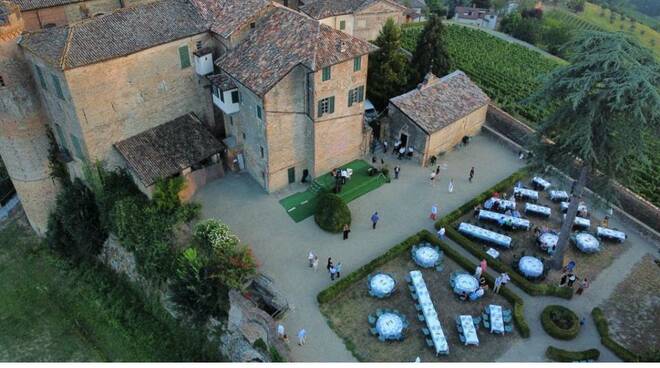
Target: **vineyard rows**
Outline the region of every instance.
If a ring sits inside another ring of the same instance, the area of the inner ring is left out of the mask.
[[[575,15],[565,11],[551,10],[553,11],[548,12],[545,16],[552,19],[556,19],[562,22],[572,28],[581,30],[598,31],[606,31],[598,26],[582,19]]]

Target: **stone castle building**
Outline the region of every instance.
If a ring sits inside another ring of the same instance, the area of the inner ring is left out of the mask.
[[[48,134],[50,130],[72,177],[83,177],[86,164],[102,160],[108,167],[126,167],[142,190],[149,195],[157,177],[183,175],[193,187],[221,175],[222,169],[245,169],[269,192],[279,190],[307,175],[314,177],[364,155],[369,134],[363,120],[363,103],[367,85],[368,54],[376,47],[300,12],[267,0],[160,0],[119,7],[104,14],[83,19],[66,18],[56,26],[43,27],[45,16],[22,16],[23,0],[0,1],[0,67],[0,152],[34,229],[42,234],[58,188],[49,176]]]

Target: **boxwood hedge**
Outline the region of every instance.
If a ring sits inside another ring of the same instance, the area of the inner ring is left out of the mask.
[[[597,307],[592,310],[592,316],[596,325],[599,334],[601,338],[601,343],[613,352],[617,356],[624,361],[629,362],[636,362],[640,361],[640,357],[627,349],[618,343],[609,336],[609,332],[608,323],[601,309]]]
[[[549,305],[542,310],[541,317],[542,328],[551,336],[563,340],[571,340],[575,338],[579,332],[580,326],[578,316],[571,310],[562,306],[556,305]],[[570,327],[568,329],[564,329],[558,326],[553,322],[552,317],[553,314],[558,314],[565,318],[569,319],[570,323]]]
[[[600,355],[600,351],[596,349],[591,349],[583,351],[569,351],[561,349],[551,346],[549,346],[546,351],[546,356],[551,360],[557,362],[574,362],[591,361],[597,361]]]

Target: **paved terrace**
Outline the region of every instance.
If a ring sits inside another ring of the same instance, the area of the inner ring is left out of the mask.
[[[439,163],[446,164],[446,169],[441,170],[439,182],[432,188],[429,179],[430,169],[422,168],[412,161],[398,160],[391,154],[384,156],[391,169],[396,163],[402,167],[400,179],[367,194],[349,204],[353,217],[350,239],[342,242],[341,234],[329,234],[320,229],[311,217],[297,224],[287,215],[278,201],[293,192],[298,191],[300,187],[275,195],[269,195],[247,174],[231,174],[204,187],[194,198],[203,205],[202,216],[218,218],[230,225],[243,241],[252,247],[264,273],[272,277],[287,297],[292,308],[283,321],[291,342],[292,355],[296,361],[355,361],[341,340],[329,327],[317,306],[316,295],[331,284],[325,265],[329,256],[343,265],[342,273],[346,275],[422,228],[432,229],[432,222],[428,217],[431,205],[437,203],[443,216],[520,168],[524,165],[512,152],[491,138],[483,134],[474,138],[469,145],[442,157]],[[321,258],[317,274],[307,266],[307,254],[310,249]],[[308,331],[307,345],[299,348],[296,344],[296,332],[303,327]],[[370,215],[377,210],[381,217],[377,230],[371,230]],[[467,176],[471,166],[475,166],[476,175],[473,183],[468,183]],[[449,194],[447,188],[450,177],[454,179],[454,192]]]

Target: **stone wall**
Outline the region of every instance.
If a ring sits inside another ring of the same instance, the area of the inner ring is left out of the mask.
[[[444,128],[430,135],[428,150],[424,152],[423,164],[425,164],[427,159],[431,156],[439,153],[448,151],[461,142],[464,136],[471,136],[477,134],[480,130],[485,121],[488,106],[483,106],[464,117],[456,121]]]
[[[75,3],[30,10],[23,12],[27,31],[33,31],[41,29],[47,25],[54,25],[58,26],[72,23],[86,18],[109,13],[117,9],[121,8],[121,0],[88,0]]]
[[[375,40],[386,21],[390,18],[394,19],[395,23],[402,24],[406,22],[406,17],[402,9],[393,5],[380,1],[360,11],[355,14],[354,36],[366,40]]]
[[[342,15],[325,18],[320,20],[320,23],[327,25],[333,28],[354,36],[354,26],[355,18],[353,14],[346,14]],[[345,28],[341,30],[341,23],[343,20]]]
[[[268,162],[266,157],[268,145],[266,137],[266,124],[270,123],[270,117],[263,113],[264,102],[261,98],[245,87],[237,83],[238,89],[240,96],[240,111],[233,115],[234,128],[230,124],[230,129],[234,131],[238,144],[242,145],[245,167],[248,172],[259,184],[267,190],[268,188]],[[262,118],[260,121],[257,116],[257,106],[261,106],[262,110]],[[264,148],[264,157],[261,157],[261,148]]]
[[[408,137],[408,145],[413,145],[416,154],[418,159],[423,159],[424,154],[427,150],[429,135],[414,123],[393,104],[389,104],[388,109],[389,124],[388,131],[384,132],[384,139],[388,140],[390,150],[392,150],[395,141],[400,140],[401,134],[406,134]]]
[[[648,226],[656,232],[660,231],[660,209],[648,201],[616,182],[612,186],[615,192],[615,196],[621,209]],[[525,147],[531,142],[531,137],[537,132],[530,127],[494,106],[490,105],[488,109],[487,120],[487,127],[492,129],[499,134],[505,137],[520,146]]]

